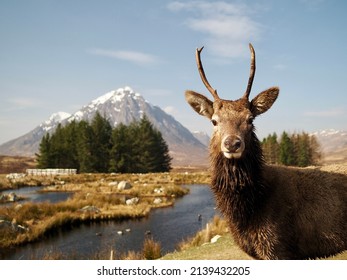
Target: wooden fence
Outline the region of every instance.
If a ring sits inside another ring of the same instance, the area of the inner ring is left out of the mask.
[[[27,169],[26,172],[27,175],[44,176],[65,175],[73,175],[77,173],[77,169]]]

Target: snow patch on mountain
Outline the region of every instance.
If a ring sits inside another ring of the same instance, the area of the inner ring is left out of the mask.
[[[45,132],[49,132],[51,130],[64,120],[70,117],[71,115],[71,114],[64,112],[58,112],[53,114],[52,114],[47,121],[45,121],[39,125]]]

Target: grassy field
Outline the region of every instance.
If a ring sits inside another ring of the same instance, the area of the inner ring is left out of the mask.
[[[205,229],[199,232],[193,237],[183,242],[180,246],[177,251],[168,254],[162,257],[163,260],[251,260],[252,258],[245,253],[236,245],[228,231],[226,221],[216,216],[206,227]],[[327,258],[329,260],[347,260],[347,250],[337,255]],[[222,236],[214,243],[210,242],[211,238],[217,235]]]
[[[36,164],[35,158],[33,157],[12,156],[8,156],[0,155],[0,174],[17,173],[24,173],[26,169],[31,168],[35,168]]]
[[[166,255],[160,259],[167,260],[251,260],[252,258],[242,251],[234,242],[229,234],[227,234],[220,237],[216,243],[207,243],[203,245],[190,247],[181,251],[177,251]],[[328,260],[347,260],[347,250],[342,253],[325,259]]]

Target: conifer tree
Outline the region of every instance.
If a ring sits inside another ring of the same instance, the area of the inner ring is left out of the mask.
[[[83,173],[84,172],[93,172],[92,155],[92,150],[93,132],[91,126],[85,121],[83,120],[78,123],[78,131],[76,139],[77,147],[77,151],[79,167],[79,172]]]
[[[112,147],[110,153],[110,172],[127,173],[132,172],[132,160],[134,156],[132,149],[133,143],[132,145],[133,139],[130,134],[130,130],[129,127],[123,124],[119,124],[112,132]]]
[[[304,167],[310,165],[311,163],[309,135],[307,133],[303,133],[299,135],[297,135],[297,144],[296,142],[297,147],[296,152],[297,150],[296,159],[296,165],[302,167]]]
[[[106,118],[102,117],[98,111],[92,121],[91,126],[93,133],[93,140],[92,145],[91,156],[93,167],[93,171],[98,172],[108,172],[109,168],[109,164],[110,160],[109,160],[111,145],[112,128],[109,122]]]
[[[279,157],[280,159],[280,163],[284,165],[295,165],[294,156],[294,149],[293,144],[290,138],[286,132],[283,132],[281,138],[279,147],[280,149],[280,153]]]
[[[44,135],[40,143],[39,148],[39,152],[40,153],[36,154],[37,162],[37,167],[40,168],[46,168],[53,167],[52,162],[51,164],[52,159],[50,149],[50,134],[48,133],[45,135]]]

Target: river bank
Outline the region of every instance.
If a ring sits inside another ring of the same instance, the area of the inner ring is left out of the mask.
[[[60,228],[92,221],[115,220],[134,219],[147,216],[153,208],[169,207],[175,203],[175,199],[184,195],[189,191],[180,186],[184,184],[205,183],[209,181],[209,175],[203,172],[193,173],[176,173],[140,174],[80,174],[71,176],[41,177],[31,177],[27,176],[9,184],[15,192],[14,186],[45,186],[42,190],[47,192],[51,191],[74,192],[71,197],[65,201],[57,203],[15,203],[0,208],[0,228],[1,232],[0,243],[0,248],[7,248],[35,241]],[[132,187],[118,188],[121,182],[128,183]]]

